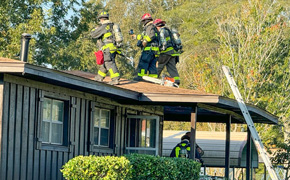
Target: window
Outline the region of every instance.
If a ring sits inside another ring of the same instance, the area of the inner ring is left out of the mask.
[[[36,139],[36,149],[56,151],[69,152],[72,150],[74,142],[70,139],[69,132],[69,120],[71,109],[75,108],[72,103],[70,107],[70,96],[63,94],[50,92],[42,90],[38,90],[38,111],[37,115],[38,121],[37,120]]]
[[[103,146],[108,147],[109,145],[109,139],[110,119],[110,110],[102,109],[96,107],[94,108],[93,125],[93,137],[94,139],[93,144],[99,146]]]
[[[159,117],[157,116],[139,116],[131,115],[133,116],[128,116],[128,120],[127,118],[128,124],[128,132],[126,146],[126,152],[129,153],[136,153],[145,154],[158,155],[158,149],[159,145],[158,141],[159,135]]]
[[[65,103],[64,101],[53,99],[48,98],[44,98],[43,102],[42,123],[42,142],[45,143],[62,145],[63,144],[63,140],[64,130],[63,132],[64,124],[64,116],[65,108],[64,110]]]

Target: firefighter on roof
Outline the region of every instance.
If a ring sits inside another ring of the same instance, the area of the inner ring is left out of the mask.
[[[177,53],[178,49],[178,46],[175,40],[174,34],[173,33],[170,29],[165,26],[166,22],[161,20],[162,19],[156,19],[153,24],[156,26],[159,31],[160,35],[160,39],[161,43],[160,48],[160,55],[158,59],[158,65],[157,69],[158,73],[158,77],[159,77],[161,73],[165,66],[166,66],[168,72],[172,78],[174,78],[176,84],[180,85],[180,79],[179,74],[176,67],[176,63],[178,62],[179,54]]]
[[[122,45],[123,38],[120,29],[118,25],[113,23],[109,20],[109,16],[108,12],[102,11],[98,17],[99,21],[100,19],[101,26],[96,28],[91,31],[91,34],[92,38],[97,38],[95,39],[101,40],[102,47],[101,48],[103,52],[104,60],[104,64],[100,65],[98,73],[98,75],[94,78],[98,81],[103,81],[108,71],[110,74],[111,80],[112,81],[108,83],[114,85],[119,84],[119,81],[120,77],[115,61],[116,54],[121,54],[121,53],[118,48],[120,48]]]
[[[159,33],[155,26],[153,24],[153,20],[150,14],[148,13],[147,13],[142,16],[141,20],[142,26],[143,24],[144,29],[143,33],[138,35],[137,38],[138,41],[137,46],[141,48],[142,52],[137,69],[137,76],[133,79],[137,81],[142,81],[142,76],[147,75],[147,71],[149,71],[149,76],[152,77],[157,78],[157,72],[156,65],[157,59],[159,52]]]

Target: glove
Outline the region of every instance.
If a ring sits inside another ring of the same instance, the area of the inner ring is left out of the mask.
[[[140,40],[138,40],[137,45],[137,47],[142,47],[142,41]]]
[[[143,38],[144,37],[140,34],[137,35],[137,40],[142,40]]]
[[[142,43],[143,47],[146,47],[147,45],[147,41],[145,39]]]
[[[163,46],[159,49],[162,51],[166,50],[166,46],[165,45],[161,45]]]
[[[119,48],[120,48],[124,45],[120,42],[115,44],[117,45],[116,46]]]

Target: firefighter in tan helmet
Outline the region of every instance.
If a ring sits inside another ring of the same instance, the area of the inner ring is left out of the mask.
[[[98,81],[103,81],[108,71],[110,74],[111,80],[108,84],[114,85],[119,84],[119,81],[120,77],[118,69],[115,62],[115,58],[117,54],[121,54],[120,50],[119,49],[122,45],[123,38],[119,26],[115,24],[109,20],[109,13],[105,11],[102,11],[98,17],[99,21],[100,19],[101,26],[98,27],[92,30],[91,33],[92,38],[95,38],[101,40],[101,46],[102,44],[101,50],[103,51],[104,63],[105,64],[100,65],[98,72],[98,75],[94,78]]]

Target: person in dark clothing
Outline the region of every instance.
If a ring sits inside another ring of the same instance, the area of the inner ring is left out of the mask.
[[[170,29],[165,26],[166,22],[161,20],[162,19],[157,19],[152,23],[157,27],[158,31],[159,29],[161,46],[160,49],[160,55],[158,59],[158,65],[157,69],[158,77],[160,77],[160,75],[165,66],[166,66],[167,70],[170,75],[175,81],[175,83],[179,85],[180,83],[180,79],[179,74],[176,67],[176,63],[179,61],[176,59],[180,57],[174,49],[174,45],[173,36],[170,30]]]
[[[116,41],[113,30],[114,23],[113,23],[109,20],[109,16],[108,12],[103,11],[98,17],[99,21],[100,19],[101,26],[94,28],[91,32],[91,37],[97,39],[102,42],[101,43],[101,48],[103,52],[104,56],[104,64],[100,65],[98,73],[98,75],[94,78],[98,81],[103,81],[108,71],[110,73],[111,81],[109,84],[114,85],[119,84],[120,75],[115,62],[115,58],[117,53],[119,54],[122,53],[117,48],[121,47],[121,43],[117,42]]]
[[[141,23],[143,24],[144,29],[143,33],[138,35],[137,38],[138,41],[136,45],[142,49],[141,57],[140,57],[138,66],[136,70],[137,72],[137,76],[133,79],[136,81],[141,81],[143,76],[147,75],[147,71],[149,71],[149,75],[147,76],[157,78],[157,71],[156,66],[157,58],[159,54],[159,33],[155,26],[153,24],[153,20],[150,14],[148,13],[147,13],[143,15],[141,19]]]
[[[186,135],[183,135],[181,138],[181,142],[176,145],[171,152],[170,157],[176,157],[189,158],[190,150],[190,137]],[[199,153],[197,152],[199,151],[195,151],[195,156],[196,160],[202,163],[201,157]]]
[[[200,146],[196,143],[196,151],[198,152],[200,157],[204,155],[204,152]],[[186,135],[190,140],[191,132],[188,131],[188,132],[185,133],[185,137]]]

